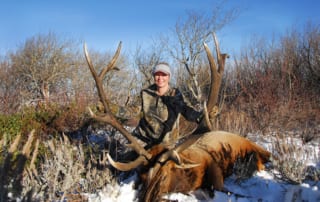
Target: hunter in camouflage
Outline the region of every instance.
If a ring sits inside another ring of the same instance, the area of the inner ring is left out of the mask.
[[[183,115],[188,121],[197,122],[199,123],[203,113],[197,111],[186,102],[183,96],[180,91],[176,88],[171,88],[169,85],[169,81],[171,73],[168,63],[160,63],[155,66],[153,72],[155,82],[156,83],[141,91],[142,107],[141,111],[142,113],[142,117],[137,128],[133,131],[133,135],[141,140],[146,143],[146,147],[150,147],[157,144],[161,143],[166,136],[168,136],[178,118],[179,114]],[[161,94],[161,90],[163,90]]]

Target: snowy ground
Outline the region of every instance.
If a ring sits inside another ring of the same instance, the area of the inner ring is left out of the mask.
[[[179,193],[173,193],[165,197],[168,199],[175,200],[181,202],[211,202],[230,201],[249,202],[253,201],[266,202],[276,202],[280,201],[289,202],[293,201],[320,202],[320,181],[311,181],[296,185],[290,184],[279,180],[274,177],[277,172],[276,170],[268,169],[270,170],[258,172],[250,178],[239,182],[232,176],[226,179],[225,184],[225,189],[230,191],[230,193],[215,191],[213,199],[207,196],[205,192],[198,190],[187,195]],[[120,183],[116,186],[107,185],[107,186],[97,194],[89,194],[88,197],[90,202],[109,202],[124,201],[128,202],[133,201],[137,201],[136,198],[137,191],[133,189],[136,176],[132,176],[132,177]],[[320,143],[302,144],[299,139],[294,140],[294,142],[301,147],[305,153],[312,152],[312,154],[304,157],[308,159],[301,159],[302,162],[317,168],[318,172],[320,167],[320,151],[319,149]],[[271,151],[274,139],[270,138],[268,139],[255,139],[256,142]],[[253,137],[249,139],[254,139]],[[302,154],[301,157],[304,158]]]

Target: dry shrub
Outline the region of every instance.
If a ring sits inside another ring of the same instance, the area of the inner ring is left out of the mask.
[[[293,137],[296,135],[286,132],[288,133],[277,133],[275,136],[275,141],[273,141],[272,147],[273,158],[272,163],[275,169],[279,172],[274,175],[279,179],[286,181],[293,184],[298,184],[302,183],[305,179],[319,180],[319,171],[310,173],[308,171],[316,169],[314,166],[307,164],[310,163],[310,159],[319,159],[319,156],[313,156],[318,154],[314,151],[311,151],[316,147],[305,144],[299,138]]]
[[[230,108],[226,109],[224,109],[218,117],[218,118],[215,122],[215,128],[240,134],[244,135],[250,132],[255,130],[254,125],[254,121],[250,115],[244,110],[231,106]]]
[[[85,110],[86,110],[85,106],[73,104],[72,103],[65,106],[60,106],[52,103],[42,107],[25,107],[21,112],[9,115],[0,115],[0,138],[5,133],[15,136],[15,134],[20,133],[25,137],[30,131],[34,129],[38,138],[43,139],[47,139],[53,136],[59,137],[61,133],[70,133],[74,132],[79,131],[88,124],[89,120],[90,120]]]
[[[303,129],[306,127],[313,128],[317,126],[320,122],[320,109],[317,105],[310,102],[308,98],[303,99],[303,98],[298,99],[300,100],[295,101],[279,106],[278,110],[278,114],[281,118],[279,123],[284,127],[290,130],[299,127],[297,128]]]
[[[112,182],[112,176],[108,169],[97,169],[97,164],[106,164],[106,158],[96,160],[94,155],[89,156],[84,150],[82,145],[72,145],[69,141],[67,137],[63,135],[59,140],[50,140],[44,143],[44,145],[48,150],[44,157],[44,161],[39,168],[39,175],[31,178],[25,181],[25,187],[33,186],[34,197],[52,201],[52,200],[77,199],[85,200],[85,196],[81,193],[92,193],[97,191],[107,184]]]
[[[254,98],[252,95],[248,97],[244,95],[239,96],[231,102],[225,102],[225,104],[215,123],[215,128],[243,134],[258,132],[262,132],[264,134],[269,133],[269,131],[283,131],[281,132],[297,130],[301,132],[300,135],[306,142],[311,141],[314,139],[319,138],[319,126],[320,120],[319,95],[307,95],[301,96],[295,95],[288,99],[285,97],[279,97],[271,102],[270,98],[266,99],[267,95],[257,93]]]
[[[238,121],[238,111],[243,111],[252,121],[251,132],[260,131],[264,133],[270,130],[298,130],[302,131],[307,130],[306,134],[319,134],[318,130],[310,131],[319,126],[320,120],[319,77],[320,68],[318,59],[320,54],[319,47],[320,32],[319,25],[310,24],[306,24],[306,27],[300,31],[293,29],[283,36],[279,37],[279,43],[269,43],[263,39],[253,40],[240,56],[235,59],[233,67],[226,74],[224,95],[225,109],[227,111],[232,110],[235,116],[230,118]],[[303,139],[309,140],[312,139],[314,135],[309,135]],[[235,123],[234,127],[237,127],[237,123]],[[222,119],[224,122],[229,120]]]
[[[0,175],[0,191],[1,201],[14,200],[19,198],[23,200],[34,201],[55,201],[72,200],[85,201],[87,200],[83,193],[93,193],[98,191],[103,188],[106,184],[114,184],[111,172],[106,167],[100,165],[106,165],[106,158],[103,152],[102,158],[98,155],[90,154],[89,150],[84,150],[82,145],[73,145],[64,134],[58,139],[53,139],[42,142],[35,138],[35,130],[29,135],[27,140],[22,140],[23,136],[19,135],[11,142],[4,138],[0,140],[2,148],[1,151],[0,166],[1,170]],[[3,137],[8,137],[4,134]],[[39,151],[40,146],[42,151]]]
[[[52,128],[60,132],[66,132],[64,133],[73,132],[79,130],[82,125],[87,121],[86,112],[85,114],[86,110],[85,106],[72,103],[66,106],[61,106],[56,110],[60,112],[59,113],[52,122],[51,125]]]

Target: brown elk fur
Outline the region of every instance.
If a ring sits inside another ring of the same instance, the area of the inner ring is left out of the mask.
[[[161,196],[166,193],[179,192],[186,193],[200,188],[204,188],[222,190],[225,178],[232,174],[232,171],[234,164],[238,158],[245,158],[246,155],[255,154],[255,162],[250,166],[254,166],[256,171],[264,169],[264,164],[270,159],[270,153],[261,147],[247,139],[241,136],[227,132],[221,131],[212,131],[203,135],[199,140],[179,154],[182,161],[186,164],[197,164],[198,166],[190,168],[183,168],[179,167],[172,161],[166,161],[154,175],[151,179],[148,179],[148,174],[150,177],[150,172],[154,172],[153,168],[149,168],[146,173],[141,174],[144,185],[141,194],[140,201],[156,201],[161,200]],[[159,146],[153,149],[159,154]]]

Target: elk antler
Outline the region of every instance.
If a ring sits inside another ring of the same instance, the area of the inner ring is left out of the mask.
[[[131,133],[127,131],[117,119],[111,112],[107,98],[105,92],[103,88],[103,84],[102,82],[107,72],[111,70],[116,69],[115,66],[116,61],[120,54],[121,47],[121,43],[120,41],[116,52],[112,59],[106,67],[102,69],[99,75],[97,73],[94,68],[87,50],[86,44],[84,44],[84,50],[87,63],[94,79],[98,90],[99,97],[104,107],[104,116],[99,116],[93,113],[89,107],[89,110],[91,117],[98,121],[101,121],[109,124],[115,128],[126,137],[126,139],[130,142],[129,146],[135,150],[135,151],[141,156],[134,161],[136,164],[140,164],[145,163],[151,158],[151,154],[148,153],[136,140],[131,134]],[[109,155],[108,157],[111,164],[114,162]]]
[[[206,52],[209,63],[211,74],[211,83],[209,95],[207,104],[205,104],[204,109],[205,113],[205,117],[208,127],[212,130],[211,124],[210,122],[208,113],[211,113],[218,100],[219,90],[221,85],[223,70],[224,72],[225,61],[229,56],[226,54],[221,54],[220,51],[219,44],[216,37],[213,32],[214,41],[216,46],[216,50],[218,63],[218,68],[213,56],[208,46],[204,42],[204,47]],[[179,167],[184,168],[188,168],[197,166],[197,164],[190,164],[184,165],[179,155],[182,152],[197,141],[202,135],[201,134],[195,135],[190,136],[184,140],[178,145],[173,148],[163,153],[157,160],[156,164],[152,170],[149,177],[156,175],[162,164],[169,160],[173,160]],[[138,164],[141,165],[141,159],[139,158],[134,162],[126,163],[112,162],[110,158],[112,165],[120,170],[126,170],[137,167]],[[209,112],[206,110],[209,109]]]
[[[104,106],[105,116],[97,116],[89,109],[91,116],[97,120],[105,122],[111,125],[121,132],[128,140],[131,144],[130,145],[140,156],[136,160],[126,163],[115,162],[109,155],[107,156],[111,165],[119,170],[126,171],[133,169],[140,165],[146,165],[152,157],[152,155],[139,145],[135,138],[122,126],[111,112],[109,108],[105,93],[103,89],[102,80],[106,73],[114,68],[115,61],[119,55],[121,47],[121,41],[113,58],[107,66],[103,69],[99,75],[95,72],[89,56],[87,52],[86,45],[84,47],[85,54],[89,67],[94,78],[98,89],[99,96]],[[207,110],[208,108],[210,114],[213,110],[213,108],[217,103],[218,99],[219,91],[221,85],[223,70],[224,72],[225,61],[228,56],[227,54],[221,54],[220,51],[218,42],[214,33],[213,34],[214,40],[216,47],[217,56],[218,64],[218,69],[216,63],[207,44],[204,43],[204,47],[206,52],[209,63],[211,74],[211,83],[210,90],[207,103],[204,108],[206,121],[209,128],[212,129]],[[165,152],[158,158],[155,166],[151,175],[155,175],[158,171],[163,163],[164,163],[168,160],[173,160],[177,164],[182,166],[182,168],[185,168],[197,166],[197,164],[192,164],[184,165],[180,158],[179,154],[191,145],[195,143],[202,135],[201,134],[197,135],[193,135],[182,141],[182,143],[173,148]]]
[[[214,42],[215,42],[218,65],[218,68],[213,56],[209,48],[205,42],[204,46],[209,62],[211,77],[211,84],[207,104],[204,108],[206,121],[211,130],[212,130],[210,122],[208,119],[208,113],[212,112],[215,105],[217,104],[218,100],[219,90],[221,85],[222,77],[224,70],[226,58],[229,58],[228,54],[221,54],[219,44],[217,39],[215,33],[213,33]],[[209,112],[206,112],[208,108]]]
[[[133,169],[141,165],[145,165],[149,162],[147,161],[146,161],[145,157],[141,155],[136,160],[126,163],[117,162],[113,160],[109,154],[107,154],[107,157],[111,165],[121,171],[128,171]]]

